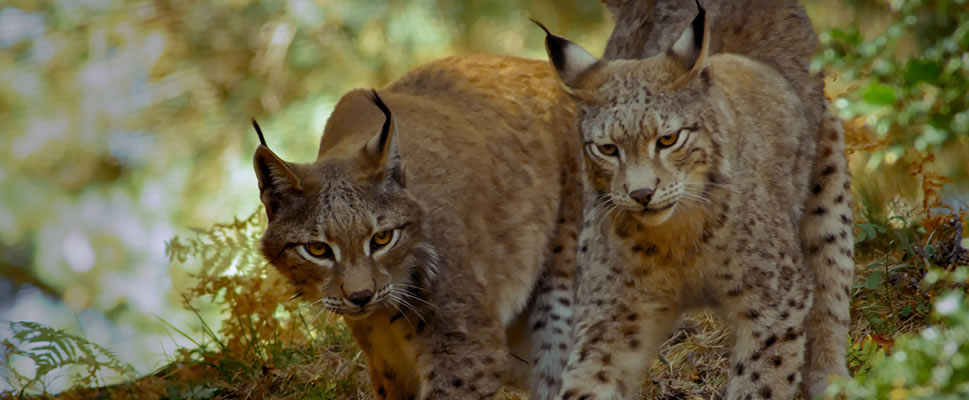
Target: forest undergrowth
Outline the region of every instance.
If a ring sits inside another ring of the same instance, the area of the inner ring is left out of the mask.
[[[171,325],[172,333],[186,337],[196,346],[177,350],[169,364],[141,378],[108,350],[84,339],[29,322],[11,323],[16,336],[2,341],[5,364],[16,356],[31,358],[39,368],[32,377],[12,373],[11,378],[25,391],[4,393],[0,398],[19,398],[43,390],[44,374],[66,364],[82,366],[81,373],[73,378],[79,386],[56,397],[67,399],[116,398],[162,399],[201,398],[345,399],[371,398],[364,358],[339,317],[306,306],[284,279],[257,254],[257,241],[266,223],[262,209],[247,218],[195,231],[188,237],[176,237],[167,243],[167,252],[172,262],[200,261],[204,268],[197,276],[197,285],[184,292],[183,306],[199,315],[196,303],[216,304],[223,312],[217,331],[200,316],[201,332],[188,332]],[[858,183],[855,188],[856,277],[852,295],[852,322],[848,363],[858,382],[891,359],[898,343],[924,336],[923,330],[932,325],[943,332],[948,328],[938,310],[942,294],[966,292],[968,256],[963,244],[967,211],[942,204],[940,190],[949,179],[933,171],[934,154],[912,152],[906,178],[919,187],[918,201],[915,205]],[[665,362],[656,362],[642,388],[644,399],[718,399],[726,385],[729,336],[722,323],[707,312],[692,313],[666,343],[662,352]],[[871,152],[884,144],[858,119],[845,121],[849,155],[860,151]],[[106,370],[131,378],[126,383],[102,386]],[[964,313],[969,311],[961,297],[957,301]],[[521,398],[521,394],[509,392],[507,398]]]
[[[856,275],[852,291],[851,337],[844,337],[852,379],[835,382],[828,391],[848,399],[956,399],[969,397],[969,261],[967,231],[969,206],[957,202],[966,195],[965,155],[969,150],[969,52],[969,11],[966,0],[891,1],[895,22],[880,34],[865,40],[856,32],[833,30],[821,36],[824,48],[817,62],[830,70],[827,94],[843,118],[853,182]],[[258,239],[266,224],[264,212],[259,209],[246,218],[175,237],[166,244],[171,263],[195,262],[202,266],[193,286],[183,292],[183,306],[197,314],[200,330],[168,325],[173,335],[181,335],[193,344],[169,355],[170,362],[155,371],[140,375],[108,349],[75,335],[30,322],[11,322],[12,337],[0,341],[0,368],[7,368],[9,384],[22,390],[0,393],[0,399],[53,398],[44,388],[51,379],[73,379],[76,387],[55,396],[64,399],[126,398],[149,399],[217,398],[298,399],[371,399],[364,358],[340,318],[306,305],[280,275],[257,254]],[[706,312],[692,313],[666,343],[641,391],[645,399],[717,399],[726,387],[729,336],[722,323]],[[215,307],[222,313],[220,321],[206,321],[199,310]],[[14,359],[29,359],[36,371],[17,371]],[[73,366],[71,377],[48,376],[65,366]],[[505,398],[523,398],[521,393],[507,392]]]

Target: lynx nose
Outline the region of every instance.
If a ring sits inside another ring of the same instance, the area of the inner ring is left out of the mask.
[[[654,192],[654,189],[638,189],[628,194],[631,198],[644,206],[648,205]]]
[[[346,297],[350,300],[350,302],[358,306],[362,307],[369,303],[369,302],[373,296],[373,291],[368,289],[352,293]]]

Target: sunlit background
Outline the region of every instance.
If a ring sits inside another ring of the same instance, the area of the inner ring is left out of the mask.
[[[198,265],[168,262],[165,242],[192,229],[246,217],[260,207],[250,159],[257,142],[249,119],[258,119],[271,145],[284,159],[311,160],[327,117],[342,93],[354,87],[380,87],[421,63],[454,54],[485,53],[544,58],[543,35],[527,18],[534,17],[597,54],[601,52],[612,26],[597,0],[513,1],[471,1],[221,0],[217,1],[7,0],[0,5],[0,301],[0,338],[10,335],[7,321],[36,321],[83,336],[114,351],[144,374],[166,362],[176,347],[192,345],[168,326],[191,332],[199,330],[199,318],[182,308],[180,290],[189,286]],[[891,21],[885,14],[866,13],[866,2],[805,1],[819,32],[839,25],[876,33]],[[964,167],[957,152],[949,156],[943,172],[965,180]],[[72,384],[67,378],[48,383],[54,393]],[[965,184],[948,196],[955,203],[964,202]],[[218,309],[203,308],[203,317],[217,323]],[[893,162],[901,156],[890,151],[879,156]],[[0,375],[0,391],[12,389]],[[886,1],[869,1],[880,11]]]

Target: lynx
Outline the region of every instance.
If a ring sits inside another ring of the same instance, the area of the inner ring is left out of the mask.
[[[805,255],[805,263],[816,276],[816,296],[807,324],[815,328],[807,332],[808,345],[803,383],[805,393],[820,395],[827,384],[827,374],[834,372],[843,376],[848,374],[844,367],[814,367],[843,365],[846,349],[843,342],[831,339],[847,336],[850,297],[842,294],[842,289],[852,282],[854,266],[850,251],[850,244],[841,240],[838,246],[826,245],[831,232],[852,219],[850,204],[850,177],[843,154],[844,147],[841,120],[826,111],[831,107],[824,95],[823,73],[816,75],[810,72],[811,59],[818,46],[817,37],[803,7],[795,0],[716,0],[703,2],[705,11],[711,18],[710,54],[725,52],[744,55],[773,67],[790,82],[801,99],[809,127],[818,126],[819,155],[812,167],[812,195],[804,205],[811,214],[801,219],[801,244],[809,250]],[[695,0],[602,0],[615,18],[615,25],[602,59],[641,59],[653,56],[669,48],[697,13],[699,5]],[[803,139],[816,139],[807,134]]]
[[[684,311],[706,306],[715,309],[730,323],[734,340],[726,399],[793,398],[799,384],[809,397],[823,394],[829,374],[847,375],[844,352],[852,272],[852,222],[843,135],[838,119],[824,111],[820,77],[809,78],[804,49],[813,51],[814,44],[795,43],[796,56],[770,63],[771,52],[760,47],[774,35],[791,33],[777,27],[757,32],[758,26],[724,22],[741,11],[736,1],[717,10],[709,22],[705,8],[695,6],[695,17],[667,49],[642,59],[599,60],[572,42],[548,33],[545,46],[564,86],[578,105],[578,125],[585,149],[585,210],[579,250],[573,346],[560,391],[561,399],[616,399],[633,397],[650,363]],[[802,23],[803,13],[791,13],[785,23]],[[749,9],[748,21],[762,21],[764,14]],[[769,10],[796,8],[787,2]],[[730,53],[748,48],[752,55]]]
[[[418,68],[379,91],[352,90],[340,99],[326,125],[317,159],[308,163],[284,162],[263,143],[255,152],[254,165],[269,222],[261,243],[261,253],[313,304],[343,316],[365,355],[377,399],[489,399],[506,384],[522,387],[531,384],[533,398],[546,398],[556,389],[568,352],[577,238],[581,215],[581,146],[573,123],[575,110],[560,87],[554,71],[546,62],[507,57],[450,57]]]

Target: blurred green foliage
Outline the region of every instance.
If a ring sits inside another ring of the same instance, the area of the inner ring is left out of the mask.
[[[850,119],[863,115],[877,136],[888,138],[887,148],[875,151],[868,163],[868,169],[875,169],[885,158],[898,159],[911,147],[920,151],[935,150],[948,141],[969,137],[969,23],[969,2],[965,0],[893,0],[878,3],[892,13],[892,21],[883,31],[871,37],[862,36],[857,27],[839,27],[820,35],[824,50],[818,59],[825,67],[838,71],[843,79],[862,81],[834,103],[843,118]]]
[[[926,327],[917,334],[906,334],[896,338],[890,355],[876,349],[870,342],[866,342],[863,349],[855,349],[865,354],[866,364],[853,379],[837,381],[827,390],[830,395],[842,394],[845,399],[964,399],[969,397],[969,300],[965,292],[965,286],[969,281],[969,269],[963,267],[951,272],[934,270],[926,276],[924,285],[933,285],[942,278],[961,285],[961,289],[950,291],[936,299],[933,312],[937,325]]]
[[[15,369],[10,369],[11,375],[8,379],[14,382],[16,386],[28,390],[43,389],[45,379],[51,378],[47,375],[59,368],[71,365],[82,366],[85,372],[74,379],[78,384],[85,385],[104,384],[102,370],[109,370],[119,376],[131,378],[135,372],[133,368],[119,359],[113,351],[81,337],[34,322],[11,322],[10,327],[14,334],[11,339],[3,339],[0,343],[0,361],[5,365],[10,365],[12,356],[20,356],[29,359],[35,364],[36,368],[30,377],[22,375]]]

